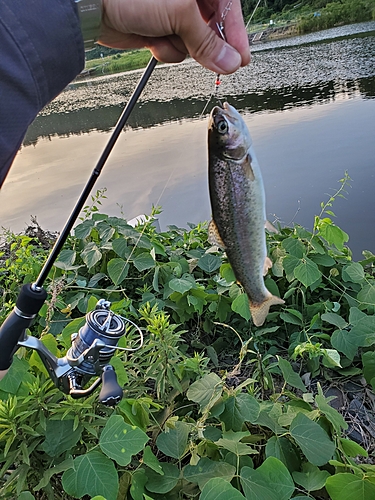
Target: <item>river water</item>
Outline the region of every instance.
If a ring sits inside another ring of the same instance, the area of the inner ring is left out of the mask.
[[[309,35],[261,44],[253,47],[252,64],[223,79],[218,95],[241,111],[251,132],[264,179],[268,219],[289,225],[297,222],[310,229],[323,201],[340,187],[339,181],[347,171],[352,180],[345,199],[337,198],[332,209],[336,214],[335,222],[350,235],[349,245],[358,260],[363,249],[375,251],[375,22],[347,26]],[[179,65],[157,67],[117,143],[95,188],[107,187],[106,198],[102,200],[102,212],[130,219],[139,214],[149,213],[153,204],[162,205],[163,211],[159,218],[162,230],[170,224],[186,226],[187,222],[196,223],[210,218],[207,178],[207,130],[208,112],[216,101],[212,99],[203,117],[202,112],[214,86],[215,75],[189,60]],[[0,225],[20,232],[34,214],[44,229],[59,230],[64,223],[109,138],[110,132],[142,73],[136,72],[95,78],[73,83],[40,113],[30,128],[0,195]]]

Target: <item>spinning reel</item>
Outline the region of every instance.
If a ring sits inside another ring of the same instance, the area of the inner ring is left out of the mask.
[[[99,300],[94,311],[87,313],[85,325],[76,333],[72,334],[72,345],[63,358],[58,358],[51,353],[39,339],[25,334],[48,296],[42,285],[51,269],[102,170],[104,165],[143,89],[152,73],[157,61],[152,57],[127,105],[121,115],[83,191],[53,248],[35,283],[24,285],[19,294],[15,307],[0,328],[0,379],[4,375],[11,365],[14,353],[20,346],[36,350],[55,385],[63,392],[77,398],[88,396],[102,383],[99,399],[102,403],[110,406],[118,403],[122,397],[122,387],[118,384],[115,371],[109,362],[116,349],[131,351],[139,350],[143,344],[143,336],[139,327],[129,320],[113,313],[110,309],[110,302],[103,299]],[[117,346],[119,341],[126,331],[126,323],[131,323],[138,331],[141,340],[136,348],[126,348]],[[94,376],[98,377],[88,388],[84,388]]]
[[[26,335],[26,329],[34,318],[36,314],[26,314],[19,309],[24,299],[30,303],[30,296],[33,291],[29,284],[22,287],[16,306],[1,327],[0,334],[1,346],[5,348],[0,351],[0,367],[6,365],[10,366],[12,356],[19,347],[25,347],[37,351],[52,380],[57,388],[76,399],[90,395],[102,382],[102,388],[99,395],[99,401],[108,406],[116,405],[122,398],[123,391],[117,380],[116,373],[109,363],[116,350],[135,351],[141,348],[143,344],[143,334],[139,327],[133,322],[114,313],[110,309],[110,302],[100,298],[95,309],[87,314],[85,323],[78,332],[71,335],[72,345],[63,358],[58,358],[52,354],[40,340],[35,337]],[[124,348],[117,345],[126,332],[126,323],[129,323],[137,329],[140,336],[139,345],[135,348]],[[13,333],[22,327],[22,334],[9,356],[10,341],[13,340]],[[93,376],[98,377],[88,388],[84,388]]]

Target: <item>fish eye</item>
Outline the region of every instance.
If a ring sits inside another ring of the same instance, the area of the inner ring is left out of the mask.
[[[217,129],[220,134],[225,134],[228,130],[228,125],[226,121],[227,120],[220,120],[217,124]]]

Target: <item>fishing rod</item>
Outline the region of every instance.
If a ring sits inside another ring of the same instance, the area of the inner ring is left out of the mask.
[[[134,322],[110,311],[110,302],[103,299],[99,300],[94,311],[89,312],[86,316],[84,326],[71,336],[72,344],[64,358],[58,358],[51,353],[38,338],[26,334],[26,330],[31,324],[46,300],[47,293],[43,285],[67,238],[99,176],[140,95],[148,81],[157,63],[156,59],[152,57],[122,113],[106,145],[70,216],[64,226],[35,282],[23,285],[17,298],[16,305],[0,328],[0,373],[4,374],[10,367],[15,353],[19,347],[26,347],[37,351],[53,382],[61,391],[75,398],[80,398],[89,395],[102,383],[102,388],[99,395],[99,401],[109,406],[115,405],[121,400],[123,391],[117,380],[116,374],[109,362],[116,350],[135,351],[143,346],[143,336],[141,330]],[[116,345],[126,332],[127,322],[136,328],[140,336],[139,345],[135,348],[123,348]],[[98,377],[88,388],[83,389],[93,376]]]

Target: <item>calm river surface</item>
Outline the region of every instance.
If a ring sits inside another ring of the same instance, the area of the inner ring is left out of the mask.
[[[241,111],[252,134],[266,189],[268,218],[286,224],[299,223],[311,229],[314,215],[320,213],[320,203],[341,186],[339,181],[347,170],[352,180],[345,199],[338,199],[333,206],[337,224],[350,235],[349,245],[358,259],[364,249],[375,251],[375,21],[338,28],[314,34],[255,46],[251,65],[223,78],[218,97],[227,100]],[[210,218],[207,177],[207,114],[215,102],[211,101],[206,115],[200,116],[213,89],[215,76],[191,60],[179,65],[157,67],[99,179],[96,188],[107,187],[107,199],[103,200],[102,212],[130,219],[139,214],[150,212],[152,204],[162,205],[163,211],[159,218],[162,229],[171,224],[186,226],[187,222],[199,222]],[[0,226],[21,232],[34,214],[44,229],[60,230],[109,138],[110,132],[141,75],[140,71],[112,76],[105,76],[72,84],[56,99],[42,111],[30,128],[10,174],[0,194]]]

